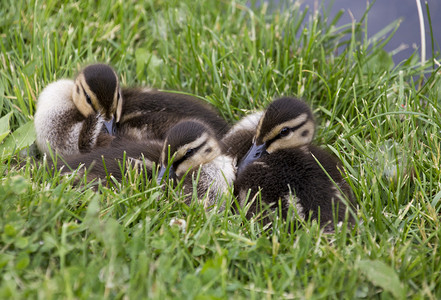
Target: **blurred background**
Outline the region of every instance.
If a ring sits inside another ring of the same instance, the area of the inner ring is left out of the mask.
[[[370,37],[376,34],[393,22],[400,19],[401,23],[398,29],[390,41],[385,47],[386,51],[392,54],[394,62],[398,63],[406,59],[410,56],[417,50],[419,56],[421,47],[420,26],[416,0],[380,0],[376,1],[356,0],[294,0],[299,2],[301,7],[308,6],[310,13],[318,10],[327,14],[329,20],[332,20],[335,15],[341,10],[345,11],[336,26],[339,26],[350,23],[354,18],[357,22],[361,19],[368,5],[372,5],[368,15],[367,23],[368,25],[368,36]],[[435,54],[440,52],[441,36],[441,0],[427,0],[420,1],[423,13],[425,26],[426,48],[426,59],[432,57],[432,44],[426,4],[429,8],[432,26],[433,38],[433,46]],[[275,5],[279,0],[267,2]]]

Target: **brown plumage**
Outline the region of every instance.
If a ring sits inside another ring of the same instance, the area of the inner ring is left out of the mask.
[[[121,120],[117,125],[117,129],[118,135],[129,137],[134,140],[157,139],[164,139],[169,129],[181,121],[187,119],[199,120],[212,129],[216,137],[219,139],[227,132],[230,126],[218,113],[212,106],[195,97],[182,94],[139,88],[127,88],[122,91],[124,101]]]
[[[154,140],[142,143],[121,138],[117,138],[111,142],[110,146],[95,149],[88,153],[71,156],[57,162],[57,168],[62,169],[62,173],[68,174],[75,170],[81,166],[80,172],[78,174],[78,178],[87,173],[87,181],[97,180],[99,179],[104,180],[108,177],[113,176],[119,183],[127,173],[129,167],[137,169],[140,174],[147,171],[147,176],[151,177],[154,166],[158,164],[163,144],[161,141]]]

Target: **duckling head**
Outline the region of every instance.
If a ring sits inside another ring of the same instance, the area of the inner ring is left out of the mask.
[[[221,154],[221,148],[218,141],[215,137],[215,134],[204,124],[198,121],[188,120],[179,123],[172,127],[167,133],[161,155],[161,168],[159,172],[157,182],[160,184],[168,168],[169,178],[175,179],[180,177],[190,170],[200,166],[211,161]]]
[[[78,75],[75,80],[75,86],[72,97],[75,105],[80,112],[85,118],[95,113],[99,113],[104,118],[105,122],[104,124],[108,133],[113,134],[114,132],[114,122],[119,122],[122,109],[122,100],[117,73],[109,66],[105,64],[92,64],[83,69]]]
[[[285,97],[273,101],[267,108],[258,125],[252,146],[239,165],[238,172],[240,172],[250,163],[266,154],[270,154],[279,150],[283,149],[300,147],[311,143],[315,132],[315,124],[312,112],[308,105],[304,102],[298,99],[289,97]]]

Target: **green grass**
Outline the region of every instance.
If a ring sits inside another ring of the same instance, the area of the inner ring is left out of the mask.
[[[309,18],[294,5],[282,11],[264,6],[249,9],[244,2],[216,1],[83,1],[75,3],[68,1],[4,0],[0,14],[0,118],[12,111],[8,128],[0,133],[21,130],[22,146],[34,142],[28,123],[32,121],[38,95],[47,84],[63,77],[73,77],[82,65],[96,61],[112,63],[125,86],[143,85],[195,94],[216,106],[227,120],[234,122],[251,110],[262,108],[279,95],[300,96],[312,105],[319,125],[315,143],[325,145],[342,160],[359,207],[356,212],[359,222],[354,229],[343,228],[335,234],[324,234],[316,224],[307,222],[296,232],[290,233],[288,224],[278,220],[272,232],[264,231],[260,225],[228,212],[218,214],[206,212],[197,203],[187,206],[179,192],[163,193],[154,183],[142,178],[130,178],[110,189],[103,184],[96,193],[88,185],[75,187],[72,178],[62,178],[29,161],[17,167],[12,145],[7,148],[1,165],[0,208],[0,299],[29,298],[53,299],[60,298],[157,298],[240,298],[251,299],[274,298],[416,298],[439,299],[441,295],[440,213],[441,205],[441,74],[434,60],[421,65],[418,54],[395,66],[382,47],[388,40],[367,37],[365,20],[336,29],[336,21],[321,15]],[[186,220],[186,232],[169,223],[175,218]],[[233,199],[225,195],[228,206]]]

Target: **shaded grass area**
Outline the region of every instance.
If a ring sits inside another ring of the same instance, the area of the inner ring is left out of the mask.
[[[22,158],[23,168],[16,167],[17,155],[7,155],[1,164],[0,212],[0,298],[210,298],[387,298],[420,297],[436,299],[441,296],[439,244],[440,240],[441,154],[440,74],[435,61],[421,65],[417,54],[396,66],[382,47],[387,40],[367,37],[363,20],[340,28],[335,28],[336,21],[321,15],[309,16],[292,3],[280,12],[267,7],[227,1],[80,1],[28,1],[6,1],[0,15],[0,117],[12,112],[9,129],[15,132],[32,120],[38,95],[49,82],[65,77],[73,78],[80,67],[95,61],[108,62],[118,71],[123,86],[143,85],[197,95],[216,106],[227,120],[234,122],[252,110],[264,108],[276,96],[295,95],[310,103],[317,118],[318,130],[315,142],[325,146],[341,159],[359,206],[356,212],[359,222],[352,230],[344,226],[334,234],[324,234],[315,223],[307,222],[296,233],[290,233],[291,222],[275,221],[273,232],[264,231],[259,224],[227,211],[220,214],[205,211],[197,202],[187,206],[178,191],[164,192],[146,178],[132,176],[110,188],[104,182],[95,193],[89,185],[73,186],[73,178],[64,178]],[[186,220],[185,230],[169,223],[174,219]],[[224,195],[228,207],[234,199]]]

